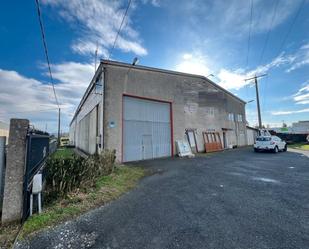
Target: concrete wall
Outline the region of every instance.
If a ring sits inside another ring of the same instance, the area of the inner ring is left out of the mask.
[[[10,132],[8,148],[6,165],[5,180],[4,193],[2,215],[2,222],[3,224],[21,220],[22,215],[23,199],[23,187],[25,167],[26,145],[26,137],[28,130],[29,124],[29,120],[19,119],[11,119],[10,124]]]
[[[255,130],[248,128],[247,129],[247,145],[253,145],[255,141],[255,139],[257,136],[258,132]]]
[[[199,151],[204,151],[204,143],[202,135],[202,131],[218,131],[222,136],[222,128],[228,129],[227,134],[228,144],[241,146],[246,144],[246,139],[245,108],[244,103],[222,90],[203,79],[199,77],[181,75],[131,68],[108,64],[102,64],[106,67],[105,78],[105,96],[104,143],[108,149],[116,149],[118,159],[121,160],[122,130],[122,97],[124,93],[134,95],[163,100],[172,102],[173,116],[174,141],[186,138],[184,129],[193,128],[197,131],[196,137]],[[228,113],[234,113],[235,119],[231,121],[228,118]],[[238,114],[242,114],[242,123],[236,120]]]

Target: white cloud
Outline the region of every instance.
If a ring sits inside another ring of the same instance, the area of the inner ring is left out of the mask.
[[[305,109],[298,110],[282,111],[274,111],[273,110],[272,115],[288,115],[302,113],[309,113],[309,108],[305,108]]]
[[[234,89],[238,90],[243,87],[247,85],[252,83],[252,81],[245,81],[245,79],[250,78],[256,75],[267,73],[270,69],[279,67],[285,64],[291,63],[290,62],[294,59],[290,56],[284,56],[284,54],[281,54],[270,62],[270,63],[263,65],[260,66],[253,70],[247,71],[243,69],[230,70],[226,69],[220,69],[219,73],[218,74],[219,82],[218,84],[228,90]]]
[[[293,54],[289,54],[281,53],[281,54],[268,63],[260,66],[252,70],[245,70],[241,68],[236,69],[232,70],[225,68],[221,68],[218,73],[215,74],[218,80],[218,84],[224,88],[230,90],[234,89],[238,90],[243,87],[252,83],[252,81],[245,81],[246,78],[250,78],[256,75],[267,73],[268,71],[272,69],[290,65],[296,61],[298,57]],[[178,60],[180,62],[175,65],[175,70],[183,72],[188,73],[196,74],[206,76],[216,71],[214,69],[209,67],[208,65],[213,65],[213,63],[209,63],[207,59],[202,52],[198,51],[197,53],[196,51],[191,53],[183,53]]]
[[[221,69],[218,75],[218,77],[220,80],[219,85],[226,89],[234,89],[238,90],[248,84],[248,83],[246,80],[245,82],[246,74],[242,73],[241,70],[231,71],[225,69]]]
[[[297,93],[292,96],[294,101],[297,103],[295,104],[309,104],[309,82],[308,80],[305,84],[307,83],[307,85],[306,85],[300,89],[299,89]]]
[[[7,121],[11,118],[29,118],[33,124],[39,128],[44,129],[46,123],[50,132],[55,132],[57,128],[57,106],[56,106],[52,90],[51,85],[42,82],[32,78],[29,78],[19,74],[19,72],[0,69],[0,101],[1,105],[0,114],[0,119]],[[94,72],[92,65],[73,62],[66,62],[61,64],[53,65],[53,77],[60,82],[56,84],[56,91],[61,106],[62,114],[62,129],[68,130],[67,128],[73,113],[87,87],[89,84]]]
[[[43,4],[52,6],[58,10],[60,16],[75,26],[79,35],[79,39],[73,42],[72,46],[72,50],[83,55],[93,55],[96,48],[96,42],[99,46],[99,55],[102,56],[107,57],[108,51],[113,45],[116,36],[124,14],[127,2],[123,1],[97,0],[73,0],[69,1],[55,0],[42,0]],[[135,6],[132,4],[124,23],[115,47],[125,52],[132,52],[138,55],[147,55],[147,50],[142,45],[137,31],[133,27],[130,15]],[[157,1],[152,1],[152,4],[156,4]]]
[[[304,66],[309,65],[309,43],[308,43],[304,45],[295,53],[294,58],[295,58],[293,62],[289,68],[285,71],[289,73]]]
[[[198,52],[195,52],[191,53],[185,53],[181,56],[179,60],[180,62],[175,66],[175,70],[178,71],[186,73],[201,75],[207,76],[210,72],[210,71],[208,67],[206,57],[201,54],[203,53]]]

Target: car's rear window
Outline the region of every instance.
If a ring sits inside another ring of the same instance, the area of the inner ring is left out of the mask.
[[[259,141],[269,141],[272,139],[269,137],[257,137],[256,140]]]

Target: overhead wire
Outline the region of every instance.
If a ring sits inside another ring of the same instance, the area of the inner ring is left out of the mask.
[[[262,63],[264,56],[266,48],[268,44],[270,35],[272,30],[274,21],[276,16],[278,4],[279,2],[279,0],[276,0],[274,8],[272,17],[271,22],[271,23],[267,32],[266,38],[264,44],[262,48],[260,59],[258,65],[260,65]]]
[[[251,5],[250,18],[249,33],[248,37],[247,50],[246,63],[246,67],[244,68],[247,68],[249,60],[250,47],[251,37],[252,22],[253,14],[253,0],[251,0]]]
[[[281,52],[284,47],[285,44],[288,39],[288,38],[292,31],[297,19],[298,19],[299,16],[304,4],[306,1],[307,0],[302,0],[302,2],[300,3],[296,13],[287,31],[280,44],[278,51],[276,55],[278,56]],[[264,106],[266,106],[267,96],[268,87],[269,75],[267,75],[265,85],[263,97],[263,102],[262,104],[264,109]]]
[[[116,35],[115,39],[113,43],[113,45],[111,49],[111,51],[108,56],[107,60],[109,60],[111,56],[116,45],[117,40],[121,31],[124,21],[126,17],[131,4],[132,0],[129,0],[124,14],[120,25]]]
[[[48,52],[48,50],[45,35],[44,27],[42,19],[42,17],[41,13],[39,0],[35,0],[37,8],[37,11],[39,22],[41,34],[46,59],[49,73],[50,81],[52,82],[50,82],[52,86],[54,96],[56,104],[57,104],[58,108],[60,108],[59,102],[57,96],[55,88],[54,80],[52,74],[49,57]]]
[[[283,48],[293,28],[295,24],[298,17],[299,16],[304,4],[306,1],[307,0],[302,0],[302,2],[301,2],[297,11],[291,23],[291,24],[287,30],[287,32],[284,37],[281,43],[277,54],[280,54],[280,52]]]
[[[249,62],[250,47],[251,39],[252,24],[253,14],[253,0],[251,0],[250,9],[250,21],[249,30],[248,39],[247,48],[246,63],[245,70],[247,69]],[[248,99],[248,85],[245,86],[246,90],[246,96]]]
[[[267,32],[263,47],[261,53],[258,65],[259,67],[263,61],[265,53],[269,40],[273,27],[274,22],[277,14],[278,4],[279,4],[279,0],[275,0],[277,1],[274,3],[273,14],[272,12],[271,22]],[[265,106],[265,99],[267,87],[267,86],[269,78],[268,76],[264,85],[264,88],[261,87],[261,91],[262,95],[261,100],[262,107],[261,111],[262,113]]]

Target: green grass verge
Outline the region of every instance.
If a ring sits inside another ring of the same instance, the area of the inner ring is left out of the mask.
[[[18,238],[22,239],[26,237],[26,236],[43,229],[71,219],[89,210],[107,203],[119,197],[124,193],[135,187],[139,179],[145,176],[145,170],[139,167],[117,166],[112,174],[98,178],[95,186],[89,189],[72,193],[65,199],[54,203],[47,207],[43,207],[43,214],[36,214],[32,216],[25,222],[20,234]],[[15,237],[11,235],[13,231],[12,229],[16,230],[19,226],[11,228],[7,228],[0,232],[0,248],[8,248],[12,241]]]
[[[74,154],[75,153],[73,148],[65,148],[65,147],[57,149],[57,151],[51,156],[56,159],[57,158],[69,158],[73,156]]]
[[[291,148],[305,150],[309,150],[309,144],[302,143],[299,143],[295,144],[288,145],[289,148]]]

